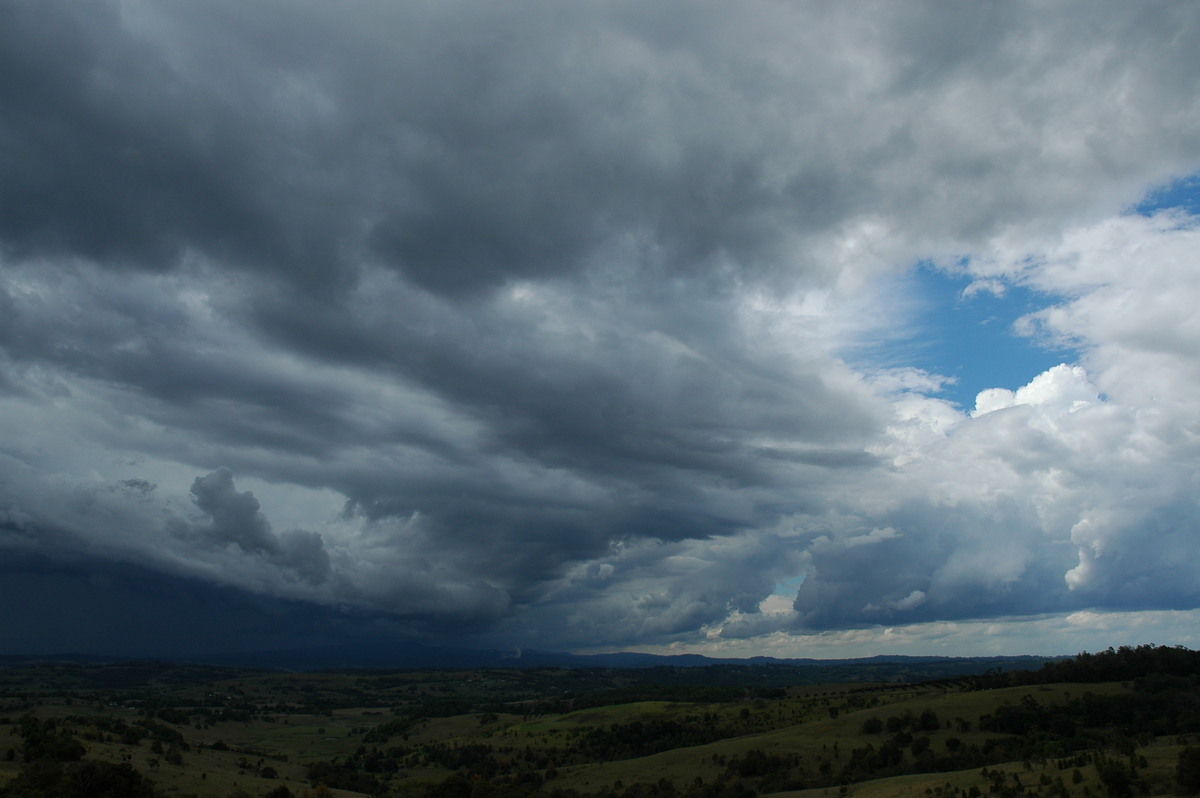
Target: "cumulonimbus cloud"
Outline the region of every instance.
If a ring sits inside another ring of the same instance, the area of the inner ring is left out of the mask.
[[[411,630],[506,634],[546,645],[618,644],[1080,609],[1190,607],[1200,600],[1191,577],[1195,398],[1195,221],[1184,213],[1124,214],[1146,189],[1200,164],[1196,11],[1185,3],[1142,10],[1125,3],[822,6],[599,3],[522,1],[498,7],[464,1],[417,7],[371,1],[334,12],[320,4],[5,3],[0,25],[0,245],[0,545],[50,558],[120,562],[276,598],[379,613]],[[906,272],[922,259],[972,281],[962,300],[1020,285],[1040,301],[1017,331],[1080,353],[1062,367],[984,392],[970,409],[937,397],[946,375],[862,366],[861,349],[912,335]],[[794,609],[759,613],[760,604],[783,584]]]

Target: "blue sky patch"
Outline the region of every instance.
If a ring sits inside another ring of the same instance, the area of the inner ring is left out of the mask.
[[[950,274],[924,262],[907,275],[913,295],[920,299],[911,341],[900,345],[900,355],[909,365],[954,378],[956,382],[946,385],[941,395],[967,409],[973,408],[976,395],[987,388],[1000,387],[1014,390],[1028,383],[1033,377],[1058,364],[1077,362],[1079,354],[1075,349],[1048,348],[1042,342],[1016,334],[1013,324],[1021,317],[1051,305],[1056,299],[1019,285],[1006,284],[1002,295],[983,290],[964,297],[963,292],[971,282],[970,277]],[[1200,173],[1184,176],[1149,192],[1131,211],[1147,216],[1164,209],[1176,209],[1200,216]]]
[[[909,279],[916,282],[915,293],[922,298],[923,311],[916,320],[914,337],[908,345],[909,365],[954,378],[956,382],[946,385],[941,395],[967,409],[973,409],[976,395],[982,390],[999,387],[1015,390],[1046,370],[1060,363],[1077,361],[1078,353],[1072,350],[1047,348],[1037,341],[1017,334],[1013,326],[1017,319],[1052,304],[1053,298],[1019,285],[1006,285],[1002,296],[988,291],[979,291],[964,297],[962,292],[972,282],[969,278],[949,274],[924,263],[910,273]]]
[[[1169,208],[1177,208],[1193,215],[1200,215],[1200,173],[1196,173],[1178,179],[1148,193],[1144,199],[1133,208],[1134,212],[1148,216],[1157,211]]]

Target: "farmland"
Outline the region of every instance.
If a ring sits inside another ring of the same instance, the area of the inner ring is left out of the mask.
[[[764,667],[361,671],[290,673],[157,663],[47,664],[0,670],[0,796],[237,796],[395,796],[399,798],[575,798],[748,798],[760,794],[806,798],[977,798],[982,795],[1101,797],[1190,794],[1189,764],[1200,752],[1200,685],[1192,651],[1143,647],[1048,664],[1041,671],[958,676],[915,682],[808,683],[797,669]]]

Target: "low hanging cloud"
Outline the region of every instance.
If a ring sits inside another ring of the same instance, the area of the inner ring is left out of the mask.
[[[1182,212],[1127,213],[1146,191],[1200,166],[1197,11],[1186,3],[1140,9],[1126,3],[814,6],[602,2],[403,5],[370,1],[334,11],[319,3],[131,3],[0,5],[0,313],[0,546],[36,571],[98,563],[279,602],[356,612],[353,633],[442,635],[541,647],[647,645],[1068,611],[1185,609],[1200,605],[1194,543],[1197,391],[1195,219]],[[963,303],[1028,288],[1038,303],[1013,332],[1079,354],[1021,385],[994,385],[964,409],[937,396],[950,377],[912,369],[899,349],[880,367],[861,356],[915,335],[910,269],[920,261],[964,280]]]
[[[259,503],[249,491],[239,493],[234,486],[233,476],[229,469],[222,468],[194,481],[190,491],[198,508],[211,518],[211,522],[195,530],[207,541],[216,545],[233,544],[246,554],[259,555],[268,561],[291,569],[304,579],[316,583],[324,581],[330,573],[330,561],[319,533],[300,530],[293,530],[276,535],[260,509]]]

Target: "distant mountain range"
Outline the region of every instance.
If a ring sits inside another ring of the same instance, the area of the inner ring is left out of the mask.
[[[134,660],[160,660],[256,669],[297,671],[354,670],[541,668],[588,669],[702,668],[711,666],[803,669],[806,681],[821,682],[852,681],[919,681],[979,674],[989,671],[1034,670],[1059,657],[1012,656],[1000,657],[879,656],[855,659],[786,659],[762,656],[746,658],[713,658],[695,654],[660,655],[632,652],[586,655],[530,650],[503,651],[431,646],[416,642],[377,641],[255,652],[245,652],[183,657],[112,657],[66,654],[51,656],[0,656],[0,667],[17,667],[48,662],[95,664]]]

